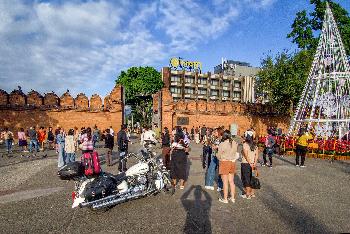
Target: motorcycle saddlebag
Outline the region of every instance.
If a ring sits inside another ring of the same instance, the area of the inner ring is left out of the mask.
[[[107,196],[111,195],[114,190],[116,189],[116,185],[113,178],[112,178],[108,176],[101,176],[99,177],[87,184],[85,189],[84,196],[87,201],[90,201],[100,199]]]
[[[77,162],[71,162],[59,169],[58,174],[59,178],[63,180],[70,180],[74,178],[79,177],[84,175],[84,169],[81,163],[82,162],[75,161]]]

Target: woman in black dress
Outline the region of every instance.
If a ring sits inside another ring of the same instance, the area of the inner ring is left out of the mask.
[[[179,127],[176,132],[174,139],[174,141],[171,146],[171,157],[170,174],[173,181],[173,183],[174,187],[177,183],[179,180],[180,185],[180,189],[184,189],[185,179],[186,181],[187,167],[187,157],[188,147],[184,142],[184,135],[181,129]]]

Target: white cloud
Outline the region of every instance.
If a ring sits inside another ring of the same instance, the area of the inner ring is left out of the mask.
[[[165,33],[171,38],[171,44],[170,44],[175,51],[190,50],[199,42],[204,42],[217,37],[226,30],[235,17],[237,17],[239,13],[237,9],[231,4],[225,4],[217,1],[212,4],[218,8],[212,8],[203,6],[200,2],[188,0],[178,1],[174,1],[160,0],[159,11],[163,19],[157,23],[157,27],[165,31]],[[222,7],[222,3],[226,7]]]
[[[128,7],[126,3],[120,2],[117,6],[103,1],[95,2],[95,1],[67,3],[61,5],[49,3],[36,3],[28,6],[19,1],[15,2],[13,10],[7,11],[14,2],[1,2],[0,10],[2,22],[0,29],[0,54],[0,72],[1,88],[11,90],[19,84],[26,90],[33,89],[43,92],[55,90],[61,95],[67,87],[75,94],[85,90],[89,95],[99,90],[104,90],[103,96],[112,89],[116,76],[121,69],[129,66],[150,64],[164,57],[163,44],[155,39],[145,27],[139,27],[143,24],[142,20],[147,20],[147,15],[137,15],[129,21],[134,24],[125,28],[122,24],[128,13],[124,9]],[[150,9],[144,14],[150,14],[152,9]]]
[[[244,7],[265,7],[272,4],[274,0],[238,0],[230,1],[214,0],[206,5],[195,0],[171,1],[160,0],[147,3],[132,2],[125,0],[117,1],[60,1],[55,3],[38,1],[30,2],[23,0],[1,0],[0,5],[0,88],[10,91],[20,84],[26,92],[33,88],[43,93],[53,90],[60,95],[68,88],[74,95],[83,91],[90,95],[97,92],[105,96],[112,88],[115,80],[120,71],[131,66],[156,65],[167,58],[171,54],[194,49],[198,43],[207,43],[223,34],[237,17]]]

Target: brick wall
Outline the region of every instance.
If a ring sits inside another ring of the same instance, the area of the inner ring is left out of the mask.
[[[8,127],[16,133],[22,126],[25,129],[27,129],[31,126],[35,126],[39,127],[42,126],[47,127],[51,126],[55,129],[58,125],[63,128],[67,130],[76,126],[80,129],[82,127],[92,127],[96,124],[100,129],[105,129],[112,125],[115,131],[119,131],[122,123],[121,112],[93,112],[70,110],[62,111],[44,110],[46,111],[36,110],[2,110],[0,113],[0,126]]]
[[[223,126],[229,129],[231,124],[237,124],[238,128],[238,134],[243,134],[245,130],[246,130],[252,126],[254,127],[258,135],[265,135],[267,127],[272,126],[280,128],[285,132],[287,131],[291,119],[287,116],[272,114],[272,111],[270,107],[256,104],[248,105],[236,102],[217,102],[211,101],[207,102],[202,100],[198,101],[183,101],[173,102],[173,100],[169,90],[165,88],[161,90],[162,94],[162,127],[167,127],[171,129],[177,125],[177,117],[188,117],[189,121],[188,125],[181,125],[188,128],[197,127],[205,125],[208,127],[214,127]]]
[[[9,127],[12,131],[16,132],[21,128],[27,129],[31,126],[40,126],[56,128],[58,125],[66,129],[77,127],[92,127],[96,124],[101,129],[105,129],[112,126],[115,131],[119,131],[123,120],[123,108],[122,87],[116,86],[105,99],[106,108],[102,108],[102,99],[95,93],[90,100],[90,107],[89,100],[84,94],[79,94],[75,100],[70,96],[69,91],[62,95],[61,99],[53,92],[45,94],[44,100],[44,104],[39,105],[40,101],[38,97],[42,96],[38,93],[32,90],[27,96],[17,91],[11,93],[8,102],[1,105],[0,118],[0,128]],[[5,101],[7,93],[5,91],[0,96]],[[25,100],[30,100],[30,104]]]

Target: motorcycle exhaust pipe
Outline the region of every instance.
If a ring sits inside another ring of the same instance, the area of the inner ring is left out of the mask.
[[[137,194],[130,196],[125,196],[121,198],[115,200],[111,200],[103,203],[101,205],[100,202],[97,202],[100,204],[94,205],[92,205],[92,208],[97,209],[106,207],[116,205],[126,201],[127,200],[129,200],[137,198],[143,195],[142,194],[143,193]]]
[[[141,196],[146,195],[142,193],[133,194],[135,195],[128,196],[128,192],[125,192],[127,193],[113,195],[94,201],[81,203],[79,206],[81,208],[87,207],[96,208],[94,209],[102,208],[106,206],[109,206],[116,205],[125,201],[128,200],[140,197]]]

